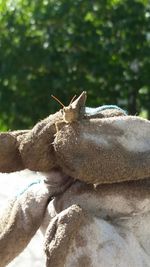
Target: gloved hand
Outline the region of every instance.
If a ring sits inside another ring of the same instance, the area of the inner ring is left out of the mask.
[[[48,202],[51,197],[63,192],[73,181],[71,178],[66,176],[62,173],[58,171],[52,171],[49,173],[39,173],[38,178],[34,181],[25,188],[11,201],[9,206],[4,212],[4,213],[0,219],[0,267],[6,266],[9,262],[13,260],[18,254],[22,252],[36,232],[41,224]]]

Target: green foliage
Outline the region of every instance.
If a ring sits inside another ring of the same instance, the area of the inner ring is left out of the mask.
[[[150,116],[150,81],[149,77],[150,73],[150,6],[149,1],[135,0],[100,0],[87,1],[77,0],[0,0],[0,129],[13,129],[30,127],[38,120],[44,117],[60,108],[50,97],[51,93],[55,95],[63,102],[67,105],[74,94],[78,94],[83,90],[88,91],[88,105],[95,106],[105,104],[116,104],[128,110],[130,114],[138,114],[144,111]]]

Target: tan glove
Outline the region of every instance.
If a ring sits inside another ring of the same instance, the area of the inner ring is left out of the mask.
[[[0,267],[6,266],[9,262],[13,260],[18,254],[22,252],[27,245],[38,229],[43,219],[44,213],[50,198],[64,191],[72,182],[70,178],[61,173],[57,171],[53,171],[47,174],[39,173],[39,181],[38,179],[33,182],[13,199],[10,203],[9,207],[5,210],[3,215],[0,219],[1,223],[0,224]]]

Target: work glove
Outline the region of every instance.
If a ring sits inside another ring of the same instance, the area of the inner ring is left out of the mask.
[[[54,170],[49,173],[38,173],[39,179],[34,180],[25,188],[20,192],[10,201],[9,206],[5,209],[3,214],[0,220],[0,267],[5,266],[24,250],[40,226],[43,219],[44,215],[47,205],[52,197],[57,195],[63,192],[73,182],[72,179],[66,176],[62,173],[58,171]]]

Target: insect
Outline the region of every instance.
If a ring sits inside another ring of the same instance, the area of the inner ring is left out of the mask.
[[[52,95],[51,95],[53,99],[54,99],[64,108],[60,111],[62,111],[62,119],[59,123],[57,122],[56,128],[58,133],[58,123],[59,125],[62,121],[66,123],[71,123],[78,120],[82,119],[99,118],[119,116],[124,116],[128,114],[122,109],[115,105],[105,105],[95,108],[93,108],[85,107],[85,103],[87,96],[85,91],[83,91],[81,95],[75,100],[76,96],[76,95],[72,98],[68,106],[66,106],[56,97]]]
[[[71,123],[78,120],[84,116],[85,107],[85,103],[86,101],[87,95],[85,91],[83,91],[81,95],[75,100],[76,96],[76,95],[72,98],[68,106],[66,106],[56,97],[52,95],[51,95],[53,99],[54,99],[63,107],[62,111],[63,117],[63,121],[66,123]]]

